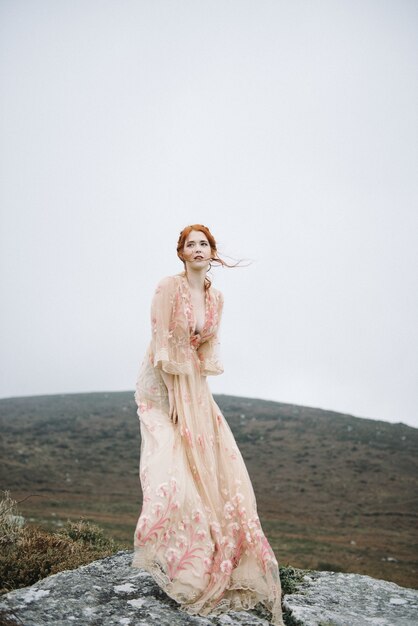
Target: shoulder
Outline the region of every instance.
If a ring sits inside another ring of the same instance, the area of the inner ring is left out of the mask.
[[[155,294],[159,293],[163,291],[166,292],[174,292],[177,287],[179,283],[180,275],[170,275],[164,277],[159,280],[155,288]]]
[[[176,284],[181,277],[177,274],[178,275],[169,275],[164,277],[159,280],[158,284],[161,285],[167,285]]]
[[[212,286],[211,285],[210,289],[212,293],[212,296],[215,300],[217,302],[222,305],[224,301],[224,297],[222,292],[218,289]]]

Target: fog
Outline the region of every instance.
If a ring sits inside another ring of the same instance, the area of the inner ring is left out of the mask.
[[[0,5],[0,175],[1,382],[0,397],[104,391],[134,390],[137,373],[150,337],[149,305],[158,280],[184,269],[175,252],[180,229],[193,222],[208,225],[218,242],[218,253],[229,263],[245,258],[242,268],[214,268],[209,276],[226,298],[220,338],[225,374],[209,379],[212,392],[276,400],[418,426],[417,157],[417,97],[418,19],[415,1],[198,1],[2,1]]]

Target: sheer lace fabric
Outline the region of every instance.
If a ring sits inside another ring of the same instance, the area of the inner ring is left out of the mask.
[[[216,615],[232,610],[246,610],[261,602],[271,611],[273,625],[283,626],[281,607],[281,591],[278,563],[260,524],[253,487],[244,462],[228,424],[210,392],[206,376],[222,374],[223,370],[219,352],[219,331],[223,305],[223,293],[211,286],[205,297],[205,322],[201,333],[195,333],[195,320],[188,282],[184,273],[163,278],[157,286],[151,303],[151,321],[152,337],[139,371],[135,393],[141,432],[140,478],[143,494],[142,508],[134,534],[134,557],[131,566],[147,569],[165,592],[179,603],[179,609],[194,615]],[[174,374],[174,390],[179,422],[173,425],[169,417],[168,394],[160,370]]]

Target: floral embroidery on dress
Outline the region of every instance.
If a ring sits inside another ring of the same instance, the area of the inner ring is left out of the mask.
[[[206,519],[203,513],[198,507],[192,511],[191,518],[187,515],[175,523],[176,518],[169,514],[180,509],[180,502],[174,498],[179,488],[176,480],[173,476],[169,482],[161,483],[154,492],[162,501],[153,502],[150,513],[145,505],[137,524],[136,535],[136,547],[143,546],[148,542],[158,543],[166,548],[165,556],[170,566],[167,570],[171,579],[181,570],[192,564],[193,559],[202,559],[207,572],[228,574],[232,571],[233,565],[237,565],[245,548],[252,545],[257,549],[257,554],[265,572],[267,563],[277,563],[271,548],[262,530],[257,512],[248,518],[247,511],[242,505],[244,498],[242,493],[236,492],[233,497],[225,502],[223,512],[225,520],[240,520],[227,522],[223,530],[218,521],[209,522],[217,550],[217,558],[210,559],[202,542],[207,538],[207,531],[198,525]],[[146,475],[144,472],[142,476],[144,485],[148,485]],[[149,493],[143,502],[150,502],[152,499]]]
[[[194,567],[194,559],[201,559],[208,563],[210,559],[205,555],[212,546],[212,542],[206,542],[206,547],[203,541],[208,537],[205,529],[197,525],[205,519],[200,509],[193,509],[191,519],[188,515],[184,516],[175,524],[176,518],[169,514],[174,511],[178,511],[180,507],[179,501],[174,498],[178,489],[176,479],[172,478],[169,485],[166,481],[160,484],[155,491],[155,495],[164,501],[154,502],[151,507],[152,513],[145,514],[145,506],[137,523],[135,547],[145,546],[149,542],[158,543],[160,547],[166,548],[165,555],[168,565],[168,574],[171,579],[189,566]],[[150,502],[151,498],[146,501]]]

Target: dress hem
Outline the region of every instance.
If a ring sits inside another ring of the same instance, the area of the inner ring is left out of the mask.
[[[215,606],[205,608],[198,599],[194,600],[181,599],[170,594],[170,579],[158,563],[143,556],[140,552],[136,552],[130,567],[147,571],[158,585],[169,597],[177,602],[179,610],[190,615],[206,617],[215,617],[232,611],[243,612],[253,609],[258,605],[264,606],[271,614],[270,624],[274,626],[285,626],[282,617],[281,598],[266,599],[255,598],[254,595],[257,591],[248,580],[234,581],[225,591],[242,591],[244,595],[242,599],[237,595],[230,599],[224,598]]]

